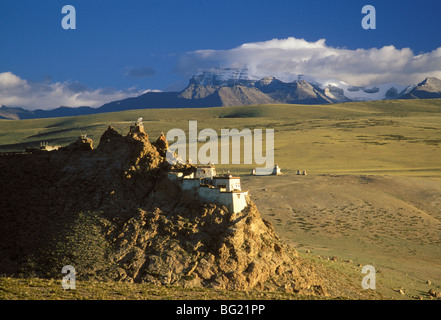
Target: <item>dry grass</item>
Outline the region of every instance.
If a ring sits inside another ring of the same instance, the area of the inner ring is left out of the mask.
[[[397,298],[410,298],[426,295],[430,288],[441,289],[441,258],[439,254],[441,247],[441,180],[435,179],[390,176],[334,175],[300,176],[287,174],[280,176],[258,177],[249,176],[241,178],[243,187],[250,190],[251,196],[257,205],[262,216],[273,223],[277,233],[301,252],[311,251],[310,256],[326,261],[336,255],[339,261],[353,261],[349,264],[357,270],[353,275],[359,282],[363,278],[360,265],[374,265],[379,272],[378,277],[381,281],[377,286],[377,291],[382,295]],[[401,286],[407,290],[405,296],[400,295],[397,291]],[[431,280],[431,287],[426,284],[427,280]]]
[[[76,281],[76,289],[62,289],[61,280],[47,280],[35,278],[27,279],[23,279],[0,277],[0,300],[286,300],[315,299],[315,297],[298,295],[292,293],[270,292],[262,292],[254,291],[250,292],[240,291],[229,291],[198,288],[185,288],[174,286],[158,286],[147,284],[119,283],[113,282],[81,281]]]

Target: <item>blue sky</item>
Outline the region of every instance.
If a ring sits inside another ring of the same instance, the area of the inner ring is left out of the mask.
[[[398,1],[372,0],[301,1],[291,0],[225,0],[221,1],[207,0],[146,0],[142,1],[128,0],[0,0],[0,75],[0,104],[25,105],[27,100],[13,99],[11,95],[19,96],[20,90],[8,90],[13,86],[31,86],[33,91],[48,91],[69,86],[69,90],[76,92],[88,89],[90,99],[83,99],[84,103],[96,100],[97,105],[107,98],[111,100],[115,98],[134,95],[148,89],[175,90],[182,88],[193,70],[185,65],[186,61],[206,66],[211,62],[218,64],[234,64],[234,58],[239,56],[238,62],[255,61],[257,66],[263,63],[255,57],[262,57],[262,52],[234,50],[246,43],[264,43],[259,50],[267,48],[266,43],[273,39],[304,39],[306,43],[315,43],[321,39],[325,40],[324,44],[316,45],[322,50],[334,49],[332,56],[351,54],[354,72],[358,72],[357,65],[364,63],[356,49],[364,49],[363,55],[370,56],[375,48],[380,49],[392,45],[395,50],[384,50],[378,53],[392,59],[395,54],[410,60],[421,54],[428,54],[426,68],[419,67],[414,73],[415,78],[428,70],[441,71],[438,67],[438,51],[433,52],[441,46],[441,0],[402,0]],[[364,30],[361,26],[361,8],[368,3],[376,8],[376,30]],[[62,15],[61,10],[64,5],[72,5],[76,8],[77,30],[64,30],[61,26]],[[387,77],[370,76],[369,81],[392,80],[402,81],[403,75],[398,76],[394,74]],[[40,103],[40,107],[56,107],[60,100],[47,98]],[[341,70],[341,76],[353,81],[360,81],[345,70]],[[71,97],[63,104],[75,106],[81,102]],[[303,67],[319,76],[328,76],[315,70]],[[339,71],[329,70],[330,75],[339,78]],[[281,54],[278,49],[264,54]],[[298,49],[283,54],[299,54]],[[303,45],[299,42],[290,42],[292,46]],[[411,54],[400,50],[410,48]],[[276,44],[283,46],[284,42]]]

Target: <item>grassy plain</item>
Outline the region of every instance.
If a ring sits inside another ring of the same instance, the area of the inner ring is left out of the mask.
[[[124,135],[131,123],[142,116],[146,130],[153,141],[163,132],[167,133],[172,128],[182,128],[188,134],[188,120],[198,120],[198,130],[211,127],[220,135],[221,129],[275,129],[275,161],[287,172],[295,172],[298,168],[314,174],[347,173],[385,174],[413,176],[441,176],[441,100],[437,100],[399,100],[349,103],[330,105],[267,105],[197,109],[154,109],[138,110],[74,117],[15,121],[0,120],[0,151],[22,151],[27,146],[38,146],[43,140],[53,144],[65,145],[73,141],[81,134],[86,134],[94,140],[96,146],[103,131],[111,124]],[[248,173],[254,165],[238,165],[230,166],[220,165],[219,167],[244,173]]]
[[[255,164],[217,165],[218,171],[229,171],[242,175],[243,189],[248,189],[262,216],[273,223],[277,232],[284,240],[293,244],[305,258],[311,259],[342,281],[349,282],[343,295],[356,298],[411,299],[417,297],[428,298],[428,289],[441,290],[441,100],[393,100],[389,101],[363,102],[328,105],[267,105],[197,109],[171,109],[135,110],[113,113],[74,117],[15,121],[0,121],[0,151],[22,151],[27,146],[38,146],[41,141],[65,145],[75,140],[80,134],[86,134],[98,144],[100,135],[110,124],[125,135],[131,122],[140,117],[144,118],[144,126],[152,141],[172,128],[180,128],[188,133],[188,120],[198,120],[198,131],[209,127],[220,133],[220,129],[275,129],[275,161],[282,168],[283,176],[258,177],[248,175]],[[373,264],[378,270],[377,291],[369,293],[359,289],[359,295],[351,294],[362,283],[361,265]],[[295,175],[296,170],[307,170],[308,176]]]

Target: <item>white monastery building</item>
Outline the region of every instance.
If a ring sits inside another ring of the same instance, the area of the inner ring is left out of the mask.
[[[182,172],[173,172],[169,173],[169,178],[171,179],[180,181],[182,190],[189,192],[200,199],[204,202],[209,202],[221,205],[225,205],[231,213],[241,212],[249,203],[249,195],[248,191],[242,191],[241,188],[240,177],[235,177],[229,174],[223,175],[216,175],[216,171],[214,165],[201,165],[197,167],[196,172],[186,176],[184,176]]]

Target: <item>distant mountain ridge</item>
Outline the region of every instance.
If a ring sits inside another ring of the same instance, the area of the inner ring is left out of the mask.
[[[213,71],[199,73],[191,78],[187,87],[180,92],[148,92],[139,96],[107,103],[98,108],[92,108],[87,106],[75,108],[64,107],[48,110],[28,110],[21,108],[0,107],[0,119],[8,119],[13,120],[73,116],[138,109],[173,108],[195,108],[229,106],[263,104],[327,104],[357,101],[392,99],[432,99],[441,98],[441,80],[434,77],[428,77],[416,85],[405,86],[393,84],[384,84],[376,86],[352,86],[338,80],[320,80],[301,75],[293,82],[284,82],[272,76],[260,78],[249,73],[248,68],[219,68]]]
[[[415,86],[409,86],[401,95],[401,99],[424,99],[441,98],[441,80],[437,78],[433,77],[429,77]]]
[[[64,117],[71,116],[84,115],[97,113],[95,108],[88,107],[74,107],[76,108],[62,106],[54,109],[46,110],[39,109],[35,110],[28,110],[21,108],[12,108],[2,105],[0,108],[0,119],[15,120],[20,120],[42,118]]]

